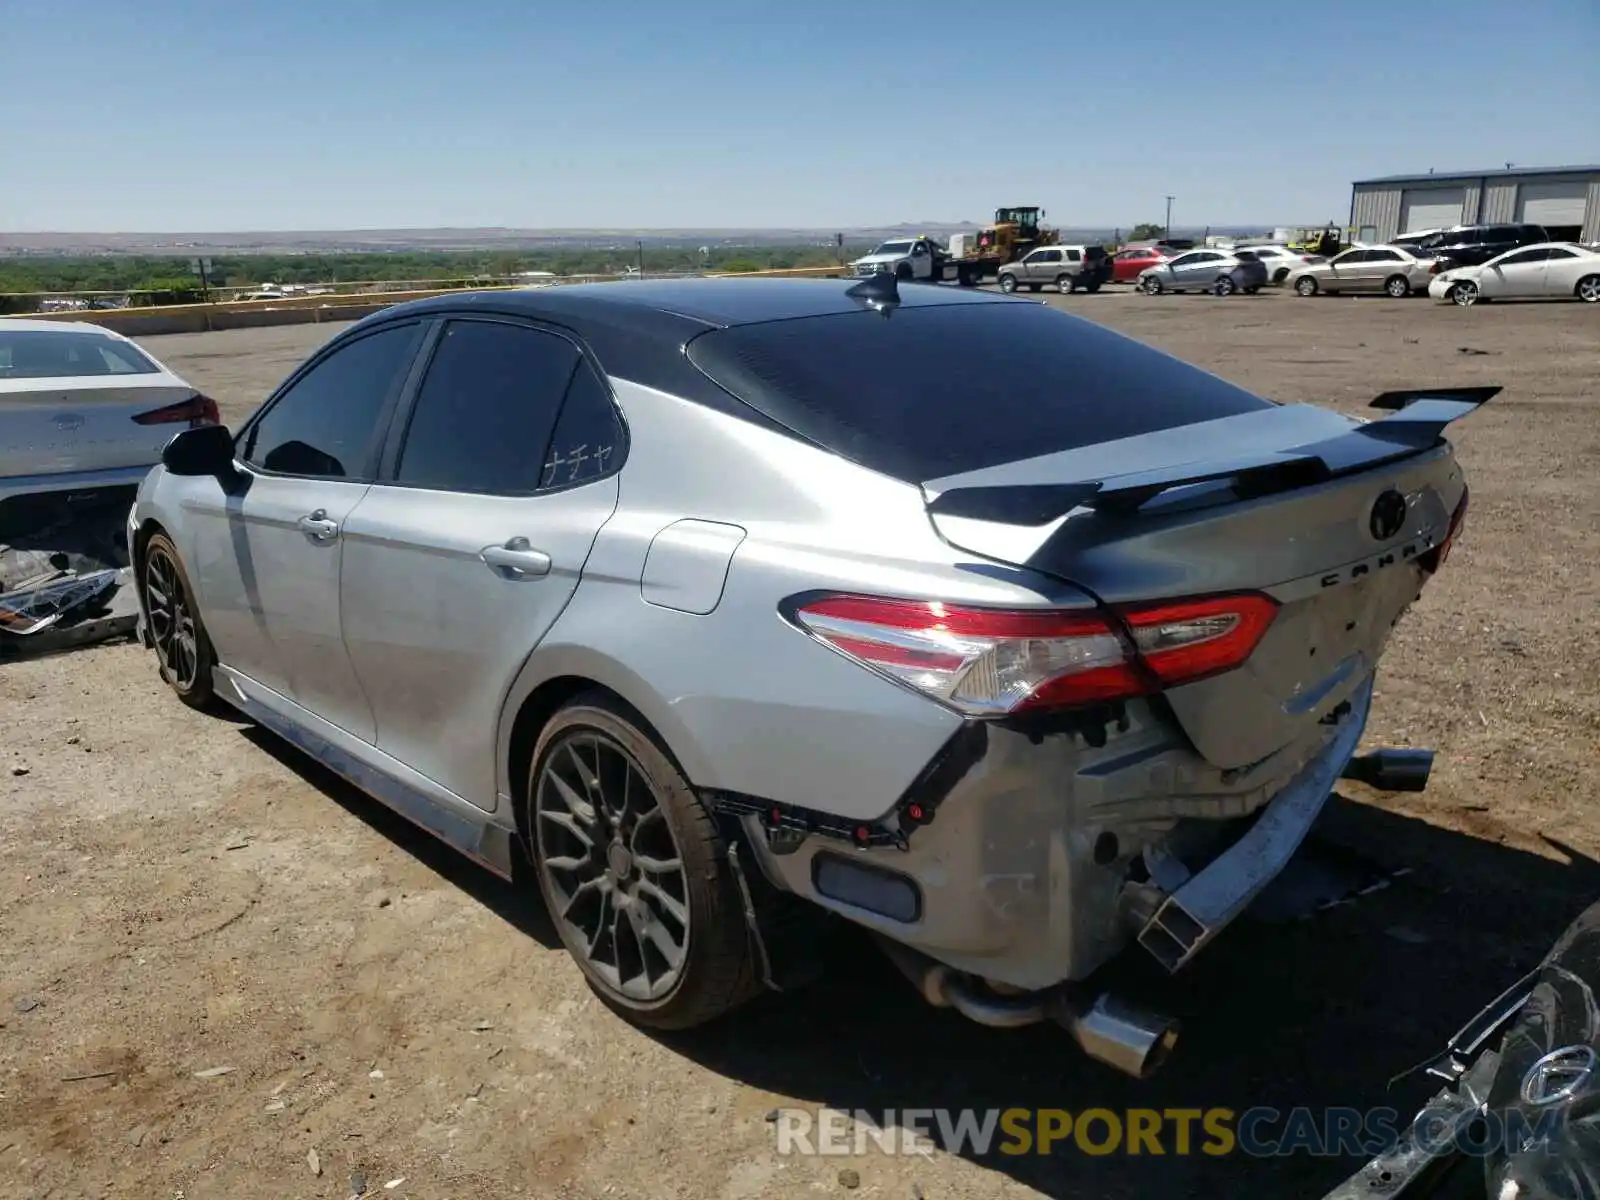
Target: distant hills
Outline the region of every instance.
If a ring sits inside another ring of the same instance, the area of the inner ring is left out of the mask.
[[[309,254],[558,249],[621,249],[642,241],[646,247],[696,247],[832,245],[838,233],[852,246],[921,232],[944,239],[951,234],[977,229],[980,223],[910,223],[841,229],[772,228],[590,229],[449,228],[310,231],[253,231],[226,233],[50,232],[0,233],[0,256],[89,256],[102,255],[183,256],[305,253]],[[1117,231],[1108,227],[1063,228],[1063,241],[1091,243],[1110,240]],[[1241,234],[1261,231],[1265,226],[1211,227],[1215,234]],[[1173,227],[1173,235],[1200,236],[1202,229]]]

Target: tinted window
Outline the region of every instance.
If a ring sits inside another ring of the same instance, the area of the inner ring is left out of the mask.
[[[1559,248],[1553,248],[1546,251],[1546,257],[1552,260],[1561,259],[1575,258],[1579,256],[1573,251]]]
[[[1248,250],[1241,250],[1235,253],[1235,257],[1241,262],[1254,262],[1259,261],[1256,253]]]
[[[160,369],[133,346],[98,333],[72,331],[0,330],[0,378],[38,378],[143,374],[155,373]]]
[[[1337,256],[1331,260],[1334,266],[1344,266],[1358,264],[1367,260],[1369,252],[1364,250],[1353,250]]]
[[[1399,253],[1388,250],[1375,250],[1367,252],[1367,262],[1397,262],[1404,261]]]
[[[900,479],[917,481],[1270,407],[1269,402],[1092,322],[1034,303],[977,303],[897,309],[886,317],[868,312],[747,325],[705,333],[689,344],[689,357],[706,374],[757,410],[833,452]]]
[[[265,470],[288,474],[344,478],[363,478],[385,404],[411,359],[419,327],[412,324],[382,330],[344,345],[310,369],[271,405],[245,435],[244,460]]]
[[[470,493],[525,494],[536,490],[561,401],[580,356],[577,348],[563,337],[520,326],[482,321],[452,321],[447,325],[433,355],[411,415],[396,470],[397,482],[424,488]]]
[[[1067,261],[1076,263],[1081,261],[1082,257],[1081,252],[1075,249],[1065,251]]]
[[[1543,262],[1549,257],[1549,251],[1542,249],[1515,252],[1501,259],[1497,265],[1502,267]]]
[[[557,488],[580,484],[601,477],[619,468],[624,446],[623,430],[604,382],[590,365],[585,362],[579,365],[571,384],[544,461],[540,482],[541,488]]]

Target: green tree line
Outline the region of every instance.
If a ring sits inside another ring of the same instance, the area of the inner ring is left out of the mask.
[[[560,276],[619,273],[639,265],[640,255],[634,246],[615,249],[562,248],[519,251],[411,251],[335,254],[267,254],[212,257],[212,286],[241,287],[263,284],[322,284],[430,279],[461,281],[504,277],[527,271],[548,271]],[[28,297],[67,291],[126,292],[174,302],[200,290],[188,257],[114,256],[78,257],[20,256],[0,259],[0,293]],[[644,272],[757,270],[829,265],[838,262],[839,252],[832,246],[731,246],[713,248],[704,258],[695,247],[646,247],[643,253]],[[846,246],[846,259],[871,247]]]

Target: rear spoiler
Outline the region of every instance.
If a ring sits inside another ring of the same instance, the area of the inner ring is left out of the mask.
[[[1217,460],[1196,471],[1194,464],[1063,484],[955,487],[941,493],[926,505],[931,514],[1027,526],[1045,525],[1081,506],[1105,514],[1131,515],[1164,492],[1226,480],[1240,500],[1313,485],[1419,453],[1438,445],[1447,425],[1472,412],[1504,389],[1498,386],[1388,391],[1371,400],[1370,407],[1387,411],[1389,415],[1359,425],[1346,434],[1272,454],[1256,454],[1236,460]]]

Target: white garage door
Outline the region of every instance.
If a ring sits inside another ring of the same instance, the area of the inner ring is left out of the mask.
[[[1581,226],[1584,221],[1587,186],[1583,181],[1556,183],[1529,183],[1519,186],[1517,216],[1519,221],[1547,226]]]
[[[1454,226],[1461,222],[1465,198],[1465,188],[1434,188],[1407,190],[1402,196],[1400,232],[1407,233]]]

